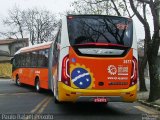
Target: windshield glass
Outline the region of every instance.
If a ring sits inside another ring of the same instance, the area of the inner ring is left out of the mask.
[[[68,26],[69,40],[71,45],[81,44],[90,43],[109,43],[123,45],[129,47],[131,47],[132,41],[132,34],[133,36],[132,29],[132,20],[128,18],[119,17],[109,16],[68,16],[67,19]]]

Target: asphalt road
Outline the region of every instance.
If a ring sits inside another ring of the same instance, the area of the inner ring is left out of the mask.
[[[104,104],[84,103],[71,103],[55,104],[53,100],[53,94],[49,91],[42,91],[42,93],[37,93],[35,92],[33,87],[27,86],[20,87],[16,86],[14,82],[10,80],[6,80],[0,79],[0,119],[8,120],[11,119],[21,119],[26,120],[34,118],[35,119],[43,119],[66,120],[119,120],[146,120],[147,115],[153,120],[159,120],[160,116],[160,112],[157,111],[148,107],[142,105],[136,102],[134,103],[120,103],[122,102]]]

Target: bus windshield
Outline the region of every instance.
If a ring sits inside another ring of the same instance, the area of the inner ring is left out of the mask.
[[[128,18],[119,17],[109,16],[68,16],[67,18],[68,30],[69,36],[69,40],[71,45],[91,43],[108,43],[121,45],[129,47],[131,47],[132,42],[133,30],[132,20]]]

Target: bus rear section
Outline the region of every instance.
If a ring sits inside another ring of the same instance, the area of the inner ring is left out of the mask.
[[[69,45],[61,49],[60,54],[63,53],[61,69],[61,79],[58,83],[58,95],[57,99],[60,101],[85,102],[133,102],[136,100],[137,82],[137,49],[135,44],[133,24],[131,19],[127,18],[120,17],[106,16],[89,16],[67,16],[67,28],[69,39]]]

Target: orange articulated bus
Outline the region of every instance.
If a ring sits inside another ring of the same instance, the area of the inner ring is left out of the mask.
[[[17,85],[26,84],[30,85],[35,86],[36,90],[39,91],[40,91],[40,88],[47,89],[49,89],[49,82],[51,71],[49,73],[49,67],[51,63],[49,62],[49,58],[50,58],[49,54],[51,50],[52,41],[47,43],[36,45],[34,45],[30,47],[26,47],[22,48],[18,51],[15,54],[13,59],[12,60],[12,71],[13,71],[12,75],[13,81],[14,79]]]
[[[133,102],[136,100],[137,88],[137,42],[136,37],[135,30],[132,19],[123,17],[100,15],[69,15],[63,18],[55,40],[52,42],[30,47],[23,48],[16,53],[13,62],[13,77],[17,84],[23,83],[28,84],[35,86],[35,87],[38,92],[40,88],[50,89],[53,91],[55,100],[56,103],[65,101],[74,102]],[[25,64],[32,64],[28,66],[19,65],[18,60],[22,65],[23,58],[25,58]],[[44,65],[40,64],[43,63]]]

